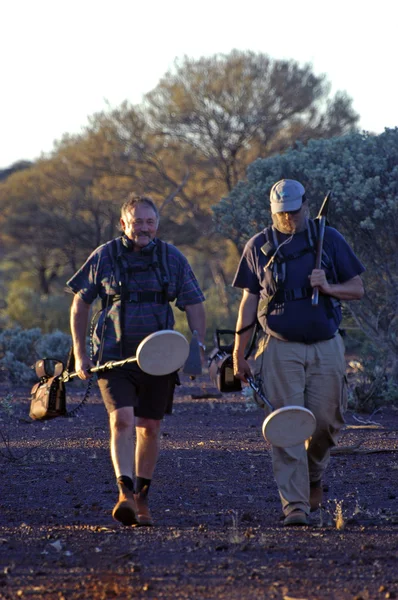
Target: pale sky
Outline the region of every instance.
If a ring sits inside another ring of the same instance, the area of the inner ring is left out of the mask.
[[[301,64],[311,63],[315,74],[325,73],[334,91],[345,90],[353,100],[353,107],[361,116],[361,129],[377,133],[398,125],[396,101],[397,77],[397,33],[398,11],[394,0],[380,0],[368,3],[361,0],[239,0],[201,0],[195,3],[184,0],[68,0],[10,0],[2,3],[0,10],[0,140],[0,168],[8,167],[17,160],[32,160],[53,150],[53,143],[65,133],[79,133],[93,113],[106,109],[107,102],[114,108],[126,100],[134,104],[140,102],[144,94],[152,90],[176,59],[186,55],[193,58],[229,52],[234,48],[266,53],[273,58],[294,59]]]

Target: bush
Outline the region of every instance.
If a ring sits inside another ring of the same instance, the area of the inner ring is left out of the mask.
[[[8,329],[0,333],[0,378],[15,383],[19,383],[34,382],[37,378],[32,367],[38,359],[48,357],[55,358],[65,363],[71,344],[71,336],[56,330],[52,333],[42,334],[40,328],[36,328],[25,330],[19,327]]]
[[[3,380],[18,384],[21,383],[33,382],[37,379],[31,367],[16,359],[14,353],[7,351],[0,361],[0,380]]]
[[[27,287],[19,288],[16,281],[8,293],[6,300],[7,306],[3,311],[3,317],[8,323],[15,324],[27,330],[38,327],[45,333],[50,333],[57,329],[67,331],[69,327],[70,296],[61,295],[46,296],[42,295]]]

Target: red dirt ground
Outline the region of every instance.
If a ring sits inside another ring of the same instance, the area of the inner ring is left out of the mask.
[[[96,389],[80,417],[33,423],[29,418],[29,390],[2,386],[0,399],[11,398],[11,412],[0,410],[0,467],[2,486],[0,501],[0,599],[30,598],[66,600],[122,598],[212,600],[287,599],[328,600],[398,598],[398,411],[390,408],[379,411],[368,424],[357,421],[368,417],[351,413],[324,482],[328,499],[324,510],[311,514],[311,527],[283,528],[279,501],[272,474],[269,447],[261,436],[262,411],[240,393],[219,396],[206,375],[193,382],[182,375],[182,386],[177,389],[173,416],[166,418],[163,425],[162,451],[150,494],[152,511],[157,525],[152,528],[123,527],[112,520],[111,511],[117,496],[109,454],[107,416]],[[68,408],[74,408],[83,393],[68,383]]]

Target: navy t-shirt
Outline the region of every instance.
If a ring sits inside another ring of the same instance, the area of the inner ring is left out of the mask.
[[[121,302],[118,300],[102,311],[93,334],[94,359],[96,359],[103,328],[104,319],[106,319],[103,356],[103,360],[114,360],[134,355],[139,344],[147,335],[162,329],[172,329],[174,325],[173,311],[168,303],[152,302],[125,302],[123,323],[121,323]],[[102,299],[120,292],[113,275],[113,266],[108,242],[94,250],[82,267],[81,267],[66,284],[88,304],[92,304],[97,297]],[[204,297],[194,274],[186,258],[175,246],[168,244],[168,265],[170,278],[168,291],[171,297],[176,299],[176,306],[181,310],[185,310],[185,306],[204,302]],[[126,252],[124,255],[129,267],[135,270],[129,275],[127,286],[129,292],[148,291],[161,292],[163,288],[155,269],[148,269],[148,261],[153,259],[142,252]],[[121,345],[122,331],[124,346]]]
[[[331,297],[320,293],[318,306],[313,306],[311,296],[277,304],[271,304],[269,313],[265,315],[259,310],[258,318],[264,331],[284,340],[311,343],[332,338],[341,323],[341,309],[338,302],[331,301]],[[274,291],[270,268],[264,269],[270,259],[260,250],[266,241],[265,234],[261,232],[250,239],[246,245],[232,285],[260,296],[260,300],[268,298]],[[365,269],[341,234],[335,228],[325,227],[324,250],[333,264],[334,275],[331,268],[326,274],[329,281],[343,283],[362,273]],[[285,261],[286,273],[282,288],[288,290],[309,287],[309,276],[315,267],[315,252],[311,251],[291,260]],[[293,235],[291,241],[282,246],[278,252],[279,256],[297,255],[309,245],[306,230]],[[279,244],[288,239],[289,235],[277,232]]]

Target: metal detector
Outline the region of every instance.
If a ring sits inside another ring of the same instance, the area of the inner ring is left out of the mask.
[[[161,330],[153,333],[144,338],[139,345],[136,352],[136,356],[129,357],[121,360],[109,361],[101,365],[95,366],[88,370],[89,373],[101,372],[116,367],[121,367],[129,363],[136,362],[141,369],[145,373],[157,376],[165,375],[175,372],[183,366],[189,354],[189,344],[184,335],[179,332],[172,330]],[[64,382],[78,375],[77,372],[64,374]]]
[[[274,446],[279,447],[289,447],[301,444],[311,437],[315,430],[316,426],[316,420],[314,414],[307,408],[293,405],[280,408],[275,410],[260,388],[251,377],[246,377],[250,386],[271,411],[264,421],[262,428],[262,432],[265,439]]]

